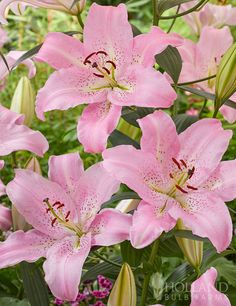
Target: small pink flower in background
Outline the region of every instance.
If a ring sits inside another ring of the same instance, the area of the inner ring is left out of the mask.
[[[24,11],[26,6],[27,6],[50,9],[61,11],[74,15],[78,15],[84,8],[86,3],[86,0],[82,0],[78,1],[72,8],[72,5],[74,1],[72,0],[61,0],[63,1],[57,0],[2,0],[0,3],[0,21],[2,24],[6,24],[6,15],[8,11],[8,7],[9,8],[17,15],[21,15]]]
[[[216,305],[223,306],[231,306],[231,304],[227,296],[224,294],[218,291],[215,287],[215,283],[217,276],[217,271],[216,269],[212,267],[203,274],[202,276],[192,283],[191,288],[191,302],[190,306],[218,306]]]
[[[115,177],[130,188],[138,193],[143,200],[139,205],[133,216],[133,222],[130,235],[132,245],[137,248],[142,248],[150,244],[158,238],[163,231],[167,232],[175,226],[178,219],[181,219],[186,227],[192,230],[193,234],[209,238],[219,253],[224,250],[230,245],[232,234],[232,221],[228,210],[224,202],[233,200],[236,196],[236,160],[220,162],[232,136],[232,131],[223,129],[219,120],[215,119],[203,119],[193,124],[178,136],[172,118],[162,111],[157,111],[138,121],[142,131],[141,146],[141,151],[131,146],[123,145],[103,151],[104,167]]]
[[[5,54],[5,58],[8,64],[8,68],[6,65],[6,64],[2,58],[0,58],[0,91],[1,91],[5,88],[6,82],[6,77],[8,76],[9,72],[13,67],[15,63],[25,52],[26,51],[10,51],[6,56]],[[28,76],[30,79],[34,77],[36,73],[36,69],[35,65],[32,60],[28,59],[27,59],[22,62],[23,66],[24,65],[29,69]]]
[[[187,115],[194,116],[198,116],[199,112],[197,109],[191,108],[187,110],[186,113]]]
[[[183,61],[183,65],[179,81],[182,82],[192,81],[204,78],[210,76],[215,75],[217,71],[217,66],[219,65],[221,58],[227,50],[233,43],[233,38],[228,27],[225,27],[221,29],[216,29],[212,27],[204,27],[202,30],[201,35],[197,43],[192,42],[191,40],[185,39],[183,45],[178,48],[181,55]],[[236,110],[230,107],[226,106],[221,106],[220,111],[226,120],[230,123],[236,122]],[[194,86],[205,91],[214,93],[215,87],[215,79],[211,79],[203,82],[196,83]],[[236,102],[236,93],[230,99]]]
[[[122,106],[133,105],[147,107],[159,107],[168,108],[176,98],[176,93],[164,76],[153,68],[154,56],[162,51],[169,45],[179,46],[183,40],[176,34],[167,34],[157,27],[153,27],[148,34],[139,35],[133,38],[132,29],[128,21],[127,10],[125,5],[121,3],[118,7],[104,6],[93,4],[90,9],[85,23],[83,39],[83,43],[76,39],[61,33],[49,33],[36,58],[38,60],[46,62],[57,70],[50,77],[43,88],[38,93],[36,104],[36,113],[40,119],[44,120],[44,112],[56,109],[64,110],[81,104],[88,103],[78,123],[78,137],[87,152],[102,152],[106,146],[108,136],[115,128],[120,118]]]
[[[210,3],[207,3],[201,10],[193,12],[183,17],[195,34],[200,35],[201,31],[204,26],[212,26],[216,28],[220,28],[226,25],[231,26],[236,24],[236,8],[230,4],[226,5],[218,5]],[[188,3],[181,4],[181,11],[185,11],[191,8],[197,4],[199,0],[195,0]]]
[[[17,114],[0,105],[0,156],[7,155],[15,151],[22,150],[26,150],[34,153],[41,156],[48,150],[48,143],[45,137],[41,133],[37,131],[33,131],[33,130],[23,125],[24,117],[23,115]],[[3,166],[2,162],[0,162],[0,165]]]
[[[108,200],[119,189],[119,183],[108,174],[100,163],[95,164],[84,172],[82,162],[78,154],[72,153],[64,155],[51,157],[49,163],[49,180],[32,171],[17,169],[14,180],[7,185],[7,195],[20,213],[34,228],[27,232],[17,231],[10,235],[5,242],[0,243],[0,268],[14,265],[22,261],[34,262],[41,257],[46,257],[43,267],[45,272],[45,279],[54,295],[61,300],[76,301],[83,264],[89,254],[91,246],[107,246],[119,243],[129,238],[129,233],[132,216],[121,213],[114,209],[104,209],[98,213],[102,204]]]

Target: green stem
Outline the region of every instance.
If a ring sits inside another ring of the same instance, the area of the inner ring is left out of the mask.
[[[158,0],[152,0],[153,8],[153,24],[154,26],[158,26],[159,20],[158,14],[157,12]]]
[[[189,85],[193,84],[198,83],[212,79],[216,77],[216,75],[214,75],[200,79],[192,81],[190,81],[176,84],[179,86]],[[173,85],[174,87],[174,84]]]
[[[84,24],[81,17],[81,16],[80,12],[77,16],[78,21],[82,29],[84,29]]]
[[[217,118],[217,116],[219,109],[215,109],[213,114],[212,118]]]
[[[172,21],[170,26],[167,32],[168,33],[170,33],[176,21],[177,17],[175,17]],[[180,9],[181,5],[178,5],[177,9],[176,14],[178,14]]]
[[[207,103],[207,99],[204,99],[204,103],[199,113],[199,117],[201,120],[202,116],[202,115],[205,109]]]
[[[201,0],[199,3],[190,9],[181,13],[173,15],[167,16],[162,16],[158,18],[161,20],[165,20],[177,18],[188,14],[195,11],[200,7],[206,4],[209,0]]]
[[[149,271],[144,278],[142,293],[141,298],[140,306],[146,306],[146,302],[149,285],[151,276],[151,274]],[[148,262],[148,263],[151,267],[154,263],[155,259],[157,255],[157,252],[159,244],[159,240],[156,240],[153,244],[152,249]]]
[[[101,255],[96,251],[93,251],[94,255],[95,255],[102,260],[110,264],[120,268],[123,266],[110,260],[106,258]]]

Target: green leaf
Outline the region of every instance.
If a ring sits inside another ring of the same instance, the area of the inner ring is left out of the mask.
[[[22,300],[19,300],[15,298],[9,297],[2,297],[4,298],[0,298],[0,305],[3,306],[28,306],[30,305],[28,301],[26,299]]]
[[[106,207],[115,202],[116,202],[127,199],[140,199],[140,198],[137,193],[130,191],[131,192],[127,191],[129,192],[124,192],[113,195],[109,201],[105,202],[102,206],[102,208]]]
[[[158,255],[165,257],[178,257],[183,258],[183,254],[175,238],[173,237],[166,239],[160,241],[160,243],[158,251]]]
[[[157,13],[160,15],[162,15],[163,12],[171,8],[181,4],[184,3],[190,2],[193,0],[159,0],[158,2],[157,9]]]
[[[177,84],[182,68],[182,60],[179,52],[176,47],[168,46],[164,51],[159,54],[158,53],[155,57],[156,61],[160,66],[162,68],[170,75],[174,83]]]
[[[214,262],[213,261],[213,265],[217,270],[219,275],[225,279],[229,284],[235,287],[236,287],[236,267],[235,263],[223,257],[218,259]]]
[[[112,146],[116,146],[125,144],[126,145],[131,145],[138,149],[140,148],[140,147],[139,143],[132,139],[128,136],[117,130],[114,130],[110,136],[109,139],[110,143],[111,141]]]
[[[127,262],[131,267],[136,267],[140,265],[142,261],[142,257],[143,255],[144,249],[137,249],[133,248],[133,247],[129,241],[125,241],[120,244],[120,245],[123,262]]]
[[[97,276],[101,274],[104,275],[104,276],[115,280],[119,274],[120,268],[113,265],[107,262],[101,262],[89,268],[89,270],[82,276],[81,281],[82,282],[86,281],[87,280],[94,280],[98,277]],[[121,258],[119,257],[118,257],[110,259],[114,262],[121,264],[122,262]]]
[[[31,305],[32,306],[49,306],[50,304],[47,287],[41,272],[35,263],[31,263],[24,262],[20,263],[20,269],[23,281],[23,283],[26,295]]]
[[[175,123],[178,134],[182,132],[190,126],[197,121],[198,121],[198,117],[196,116],[192,116],[184,114],[180,114],[175,116],[174,116],[173,120]]]
[[[177,87],[185,91],[187,91],[197,95],[213,101],[215,100],[215,95],[201,90],[190,87],[184,86],[178,86],[177,84]],[[236,103],[233,101],[229,99],[223,104],[235,109],[236,109]]]
[[[135,109],[133,109],[129,107],[123,107],[122,112],[122,118],[130,124],[135,126],[138,127],[139,127],[137,120],[142,118],[149,114],[153,113],[156,110],[153,108],[146,108],[138,107]]]
[[[193,233],[189,230],[174,230],[173,232],[175,236],[182,238],[191,239],[191,240],[204,241],[208,241],[208,239],[200,237],[196,235],[192,234]]]

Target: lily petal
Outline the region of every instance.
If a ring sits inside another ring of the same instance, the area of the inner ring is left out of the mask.
[[[138,150],[131,146],[127,145],[121,145],[114,148],[108,149],[103,152],[104,164],[105,169],[109,172],[120,181],[125,184],[130,188],[138,193],[141,198],[150,203],[154,204],[159,202],[159,196],[158,189],[161,193],[162,188],[166,188],[165,181],[166,183],[166,178],[163,174],[161,166],[152,154]]]
[[[223,201],[212,193],[207,192],[195,193],[197,192],[178,197],[177,201],[181,204],[172,207],[169,211],[170,215],[176,220],[181,219],[186,227],[192,230],[193,234],[197,235],[201,237],[207,237],[212,243],[216,247],[217,252],[221,252],[225,250],[229,245],[231,241],[232,237],[233,228],[232,227],[232,221],[227,207]]]
[[[209,269],[195,281],[192,283],[191,288],[191,302],[190,306],[209,306],[214,305],[227,306],[231,306],[231,304],[227,296],[224,294],[220,292],[215,288],[215,284],[217,276],[217,270],[213,267]]]
[[[0,196],[4,195],[5,194],[6,194],[5,186],[1,180],[0,181]],[[4,161],[2,160],[0,160],[0,171],[4,166]]]
[[[108,93],[108,100],[117,105],[124,106],[134,105],[138,106],[147,107],[159,107],[166,108],[170,107],[173,103],[177,96],[174,90],[169,83],[166,78],[162,74],[151,67],[146,68],[141,65],[130,65],[118,80],[118,83],[126,90],[116,87]]]
[[[129,234],[130,228],[132,221],[132,216],[127,214],[122,213],[117,210],[113,209],[104,209],[97,215],[91,225],[90,230],[92,233],[92,245],[108,246],[116,244],[129,239]]]
[[[79,141],[83,144],[85,152],[95,153],[102,152],[106,147],[107,139],[111,133],[117,125],[121,114],[121,106],[112,105],[110,102],[106,101],[101,103],[94,103],[86,107],[83,112],[79,120],[77,130]]]
[[[86,56],[84,52],[84,48],[82,43],[77,39],[65,34],[57,32],[47,34],[42,46],[37,54],[34,58],[38,61],[42,61],[47,63],[55,69],[68,68],[72,66],[81,66]]]
[[[11,210],[8,208],[0,204],[0,230],[4,231],[8,231],[11,228],[12,224],[12,219]]]
[[[51,212],[47,211],[48,206],[43,202],[47,198],[51,205],[58,201],[64,205],[64,207],[60,208],[60,212],[65,216],[70,210],[70,219],[72,220],[76,219],[76,211],[71,199],[59,185],[44,178],[38,174],[30,170],[23,170],[17,169],[15,177],[7,186],[7,194],[12,202],[20,213],[23,215],[27,222],[33,226],[34,228],[51,237],[60,239],[69,234],[59,222],[51,223],[54,218]],[[54,206],[54,210],[58,213],[57,206]]]
[[[173,205],[174,200],[164,195],[159,195],[159,201],[158,205],[154,205],[141,201],[137,209],[134,213],[133,218],[133,223],[130,232],[131,242],[134,247],[138,249],[143,248],[149,245],[157,239],[161,235],[163,231],[167,232],[171,230],[175,226],[176,222],[168,213],[168,206]]]
[[[75,196],[75,203],[77,204],[77,208],[80,221],[85,226],[89,227],[95,216],[100,209],[102,204],[109,200],[114,193],[118,191],[120,185],[118,181],[110,175],[104,168],[102,162],[93,165],[87,169],[81,177],[78,183],[79,188]]]
[[[29,230],[28,232],[18,231],[12,233],[4,242],[0,242],[0,268],[4,268],[15,265],[23,261],[33,262],[37,261],[41,257],[45,257],[47,250],[55,241],[46,235],[36,230]]]
[[[141,150],[153,154],[160,163],[162,163],[163,167],[167,167],[169,171],[168,162],[169,159],[172,163],[172,158],[177,156],[180,149],[180,145],[175,125],[173,121],[169,115],[162,111],[155,111],[154,113],[147,116],[143,118],[138,120],[140,126],[142,131],[141,146]]]
[[[83,103],[92,103],[95,101],[99,102],[106,100],[107,94],[107,89],[99,90],[95,89],[108,85],[104,80],[93,75],[89,68],[70,67],[72,68],[61,69],[55,72],[50,76],[45,85],[38,93],[36,100],[36,112],[39,119],[44,120],[44,112],[50,111],[56,109],[65,110]]]
[[[93,3],[89,11],[88,17],[87,17],[84,29],[84,44],[88,54],[94,52],[101,51],[105,51],[109,54],[109,59],[115,62],[118,70],[123,66],[131,63],[131,55],[133,44],[133,35],[131,26],[128,21],[128,16],[126,6],[123,4],[118,5],[117,7],[107,6],[101,6]]]
[[[82,270],[83,265],[89,253],[91,245],[91,234],[87,234],[78,241],[78,237],[76,236],[67,237],[60,241],[56,243],[48,250],[47,255],[47,260],[43,263],[43,268],[45,272],[45,279],[49,286],[54,296],[62,300],[67,300],[72,301],[76,300],[78,293],[78,286],[80,281]]]
[[[54,182],[55,182],[61,186],[71,197],[73,200],[77,189],[77,185],[80,178],[83,174],[84,172],[83,163],[78,153],[68,153],[70,154],[66,154],[57,156],[51,156],[49,160],[49,179]]]
[[[170,45],[175,46],[173,47],[180,46],[183,42],[183,38],[177,34],[173,33],[169,34],[166,33],[158,27],[153,26],[150,32],[146,34],[141,34],[135,37],[134,38],[134,49],[133,60],[135,63],[139,63],[146,67],[154,65],[155,60],[155,56],[163,51]]]

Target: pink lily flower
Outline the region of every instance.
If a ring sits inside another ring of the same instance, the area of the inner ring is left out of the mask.
[[[11,210],[8,208],[0,204],[0,230],[3,231],[7,231],[11,228],[12,224],[12,219]]]
[[[1,180],[0,181],[0,197],[3,195],[5,195],[5,186]],[[4,161],[2,160],[0,160],[0,171],[4,166]]]
[[[184,44],[178,48],[181,55],[183,61],[183,65],[180,77],[180,82],[194,81],[200,79],[216,74],[217,70],[217,66],[219,65],[221,58],[227,50],[233,43],[233,38],[228,27],[225,27],[221,29],[216,29],[212,27],[203,27],[200,38],[197,43],[192,42],[191,40],[185,39]],[[226,120],[230,123],[236,122],[236,110],[230,107],[226,106],[221,106],[220,111]],[[214,93],[215,89],[215,79],[210,79],[210,80],[198,83],[193,86],[205,91]],[[236,102],[236,93],[230,99]],[[222,40],[224,42],[222,45]]]
[[[231,306],[231,304],[227,296],[216,289],[214,285],[217,277],[217,271],[216,269],[212,267],[212,268],[208,269],[204,274],[191,284],[191,302],[190,306],[210,306],[214,305],[225,306]]]
[[[0,91],[1,91],[5,88],[6,82],[6,77],[8,76],[9,72],[13,67],[15,63],[25,52],[26,51],[10,51],[5,57],[6,60],[8,64],[8,68],[2,58],[0,58]],[[36,73],[36,68],[34,63],[31,59],[27,59],[22,62],[23,66],[24,65],[29,69],[28,76],[30,79],[34,77]],[[9,66],[9,71],[8,69]]]
[[[131,146],[123,145],[105,150],[103,154],[104,160],[104,167],[115,177],[130,188],[138,193],[142,200],[133,216],[133,222],[130,234],[132,245],[136,248],[142,248],[150,244],[158,238],[163,231],[168,232],[175,226],[177,221],[181,219],[185,226],[196,235],[209,238],[219,253],[229,246],[232,236],[232,223],[230,215],[224,201],[230,201],[236,197],[236,160],[220,162],[232,136],[232,131],[223,129],[219,120],[215,119],[203,119],[193,124],[178,136],[175,125],[169,115],[162,111],[157,111],[138,121],[142,130],[141,151]]]
[[[133,38],[132,29],[128,21],[126,5],[121,4],[117,7],[106,6],[100,6],[94,3],[89,10],[84,29],[83,43],[76,39],[61,33],[49,33],[42,47],[37,55],[37,59],[48,63],[57,70],[50,77],[43,88],[38,93],[36,104],[36,113],[40,119],[44,120],[44,112],[56,109],[64,110],[85,103],[91,104],[86,107],[78,123],[78,137],[87,152],[102,152],[106,146],[106,142],[109,135],[115,128],[121,115],[122,106],[134,105],[139,106],[168,108],[176,98],[176,93],[164,76],[153,68],[155,55],[161,52],[169,45],[180,45],[182,40],[177,34],[168,35],[157,27],[153,27],[148,34],[139,35]]]
[[[82,0],[78,1],[74,6],[73,4],[74,0],[22,0],[2,0],[0,3],[0,21],[3,25],[7,23],[6,19],[6,15],[9,7],[16,15],[21,15],[24,11],[26,6],[36,7],[41,8],[51,9],[59,11],[65,12],[72,15],[78,15],[84,8],[86,4],[86,0]]]
[[[5,242],[0,243],[0,268],[14,265],[22,261],[34,262],[41,257],[46,257],[43,267],[45,272],[45,278],[54,296],[62,300],[76,301],[83,265],[89,253],[92,246],[107,246],[119,243],[129,238],[129,233],[132,217],[113,209],[104,209],[99,212],[102,204],[108,200],[119,189],[119,183],[108,174],[100,162],[84,171],[81,159],[77,153],[58,156],[52,156],[49,161],[49,179],[44,178],[40,175],[30,170],[17,169],[14,180],[7,185],[7,194],[19,212],[34,229],[27,232],[19,231],[12,233]]]
[[[34,153],[41,156],[48,150],[48,143],[45,137],[38,131],[34,131],[26,126],[23,126],[24,116],[13,112],[4,107],[0,104],[0,156],[7,155],[15,151],[22,150],[26,150]]]
[[[201,31],[204,26],[212,26],[216,28],[220,28],[226,25],[231,26],[236,25],[236,8],[230,4],[226,5],[218,5],[210,3],[207,3],[201,10],[193,12],[187,15],[183,16],[184,20],[188,23],[192,30],[195,34],[200,35]],[[185,11],[191,8],[197,4],[199,0],[195,0],[188,3],[181,4],[181,11]]]

